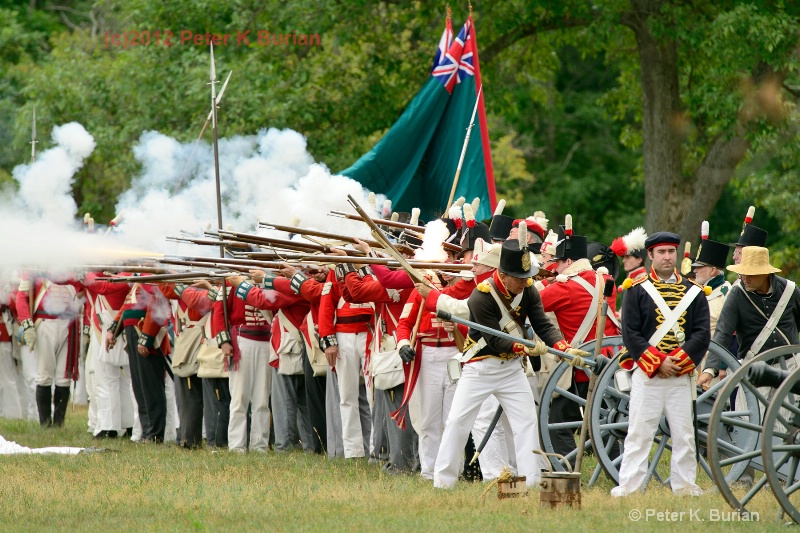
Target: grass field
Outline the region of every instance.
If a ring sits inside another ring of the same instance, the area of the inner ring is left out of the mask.
[[[0,457],[0,531],[66,530],[87,531],[393,531],[546,531],[697,530],[718,525],[714,518],[733,520],[737,518],[718,494],[710,492],[699,498],[677,498],[668,490],[651,484],[647,493],[620,500],[608,496],[612,485],[605,479],[597,487],[584,488],[582,510],[539,508],[539,493],[533,490],[528,498],[498,500],[495,487],[482,499],[485,485],[460,482],[454,491],[440,491],[421,478],[383,476],[379,467],[363,460],[332,460],[300,453],[239,455],[226,452],[188,451],[169,445],[136,444],[122,438],[102,444],[117,452],[74,456],[17,455]],[[32,422],[0,420],[0,435],[29,447],[98,445],[85,430],[86,410],[77,408],[63,429],[42,429]],[[727,523],[726,528],[753,531],[781,528],[777,502],[764,491],[749,508],[760,515],[757,523]],[[705,490],[713,484],[703,473],[699,481]],[[685,513],[671,516],[647,515],[657,512]],[[583,472],[595,465],[589,457]],[[642,516],[638,521],[630,519],[638,510]]]

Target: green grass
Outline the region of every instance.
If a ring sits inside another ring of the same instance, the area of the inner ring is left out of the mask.
[[[698,530],[709,526],[710,508],[726,514],[731,510],[720,496],[713,492],[698,498],[677,498],[667,489],[651,485],[647,493],[620,500],[608,496],[612,485],[605,479],[595,487],[584,488],[582,510],[539,508],[539,493],[533,490],[528,498],[498,500],[495,487],[482,499],[485,485],[460,482],[454,491],[433,490],[432,483],[416,477],[389,477],[365,460],[333,460],[301,453],[237,455],[226,452],[188,451],[169,445],[143,445],[120,439],[102,443],[118,452],[72,456],[0,456],[0,531],[63,530],[96,531],[409,531],[607,531],[652,529],[667,530]],[[0,420],[0,435],[27,446],[96,446],[86,431],[86,411],[79,408],[69,414],[65,429],[43,429],[31,422]],[[733,529],[762,530],[780,527],[777,502],[764,491],[749,508],[760,513],[760,522],[729,524]],[[683,522],[648,520],[630,521],[631,509],[686,512]],[[699,484],[708,489],[713,483],[702,473]],[[699,510],[694,514],[707,522],[689,521],[689,511]],[[592,458],[586,458],[584,472],[595,465]]]

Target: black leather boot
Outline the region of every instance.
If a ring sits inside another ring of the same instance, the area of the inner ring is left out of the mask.
[[[53,425],[57,427],[63,427],[70,394],[70,387],[61,387],[55,386],[53,421]]]
[[[36,385],[36,400],[39,416],[40,426],[44,427],[48,427],[52,425],[51,414],[51,402],[52,398],[51,394],[51,386],[46,386]]]

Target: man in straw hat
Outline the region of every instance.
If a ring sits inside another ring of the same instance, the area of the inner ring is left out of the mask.
[[[762,352],[775,347],[793,344],[798,344],[798,329],[800,325],[800,292],[794,282],[777,275],[780,270],[770,264],[768,248],[754,246],[747,246],[742,249],[740,264],[728,266],[727,269],[741,276],[741,286],[730,291],[720,314],[713,340],[723,346],[728,346],[734,331],[739,342],[738,359],[749,359]],[[719,358],[709,354],[704,371],[712,377],[719,373],[720,365]]]
[[[679,235],[668,232],[656,232],[648,237],[645,244],[652,266],[648,276],[634,282],[623,302],[622,334],[625,346],[636,364],[632,377],[629,428],[625,441],[619,484],[611,493],[615,497],[624,496],[643,489],[649,453],[662,415],[666,415],[672,435],[671,486],[674,493],[698,495],[703,492],[695,482],[697,466],[692,416],[692,394],[694,382],[690,375],[707,351],[710,341],[708,304],[700,286],[682,277],[675,268],[677,263],[677,248],[681,240]]]
[[[462,358],[465,365],[454,396],[435,466],[434,486],[438,488],[453,488],[462,465],[462,451],[483,402],[490,395],[494,395],[499,401],[507,415],[512,429],[516,450],[520,451],[517,458],[519,474],[527,477],[527,485],[535,485],[540,480],[540,463],[532,451],[539,448],[534,398],[519,358],[525,356],[539,356],[546,352],[548,345],[584,356],[589,354],[571,348],[545,315],[538,292],[532,285],[532,277],[538,273],[538,264],[532,261],[527,242],[527,229],[524,223],[519,226],[519,239],[505,241],[502,246],[498,270],[486,281],[480,284],[468,300],[471,320],[496,329],[504,328],[509,334],[523,338],[526,318],[543,341],[538,341],[535,348],[470,329]]]

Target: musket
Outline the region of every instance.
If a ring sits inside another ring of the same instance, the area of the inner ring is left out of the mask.
[[[38,143],[37,139],[36,126],[36,109],[35,104],[33,108],[32,126],[32,130],[31,151],[31,163],[35,163],[36,149],[36,144]]]
[[[593,372],[590,377],[586,401],[586,407],[583,414],[583,419],[580,432],[574,471],[580,472],[587,438],[589,420],[591,416],[589,409],[593,402],[597,375]],[[614,287],[614,279],[608,279],[605,283],[600,311],[596,326],[596,332],[594,353],[595,359],[604,358],[601,350],[606,321],[608,310],[608,303],[607,299],[612,296]]]
[[[280,256],[268,253],[251,252],[245,255],[254,259],[266,259],[283,258],[288,260],[312,263],[342,263],[376,265],[383,265],[392,268],[399,268],[403,266],[400,263],[390,258],[361,257],[357,257],[330,255],[319,255],[287,254]],[[452,271],[470,271],[473,266],[465,264],[425,262],[412,260],[405,262],[410,266],[418,269]]]
[[[235,232],[227,231],[219,231],[219,235],[229,240],[238,241],[265,247],[274,247],[292,250],[310,252],[329,252],[333,247],[325,245],[295,241]],[[362,251],[343,249],[349,255],[364,255]]]
[[[366,239],[359,239],[355,237],[320,231],[291,226],[287,226],[265,222],[259,222],[258,226],[262,228],[270,228],[278,230],[297,234],[306,235],[332,240],[356,244],[358,239],[359,240],[373,246],[381,246],[377,241]],[[403,247],[406,248],[410,251],[410,247]]]
[[[207,246],[223,246],[227,248],[236,248],[248,250],[251,249],[249,245],[245,243],[229,240],[220,239],[220,240],[202,238],[182,237],[166,237],[166,240],[172,242],[181,242]]]
[[[424,227],[399,222],[386,219],[370,218],[377,225],[392,227],[402,229],[416,238],[423,239],[424,233]],[[331,211],[329,215],[357,221],[365,221],[362,217],[358,215],[339,211]],[[460,246],[451,243],[443,242],[441,246],[446,250],[458,253],[462,251]]]
[[[212,112],[210,112],[193,147],[192,151],[189,158],[184,166],[179,179],[176,185],[172,191],[173,196],[180,188],[184,180],[186,172],[189,167],[194,160],[194,156],[197,148],[206,130],[209,123],[212,119]],[[232,74],[232,69],[228,75],[219,93],[216,97],[216,104],[218,105],[221,100]]]
[[[191,282],[198,279],[219,278],[224,278],[233,274],[229,271],[223,272],[193,271],[191,272],[186,272],[170,274],[155,274],[151,276],[118,276],[98,278],[99,280],[120,283],[124,282],[128,283],[132,282],[145,284],[159,282],[172,282],[187,281]]]
[[[92,272],[121,272],[144,273],[149,273],[158,274],[167,273],[167,269],[160,267],[149,267],[137,265],[78,265],[76,266],[68,267],[69,270]]]
[[[217,83],[214,57],[213,50],[213,42],[210,45],[210,75],[211,97],[211,107],[213,138],[213,147],[215,178],[218,230],[221,231],[223,227],[219,162],[217,111],[216,113],[217,103],[215,83]],[[228,313],[228,306],[226,285],[223,279],[221,290],[225,331],[230,333],[230,325]],[[223,245],[219,247],[220,258],[224,258],[226,253]]]
[[[456,171],[448,202],[443,211],[447,213],[449,207],[452,205],[455,194],[467,148],[470,140],[471,132],[475,122],[475,117],[479,106],[482,89],[482,85],[481,85],[478,92],[470,123],[467,128],[466,134]]]
[[[348,201],[356,210],[366,224],[370,227],[373,238],[380,243],[386,252],[397,260],[399,264],[408,274],[411,279],[416,283],[424,283],[429,284],[428,280],[419,272],[409,264],[407,260],[401,255],[388,239],[384,233],[351,195],[348,195]]]
[[[281,262],[270,262],[230,258],[220,259],[205,257],[166,257],[160,261],[165,264],[184,266],[201,266],[207,268],[213,267],[228,268],[245,272],[257,268],[263,268],[267,269],[276,268],[280,268]]]

